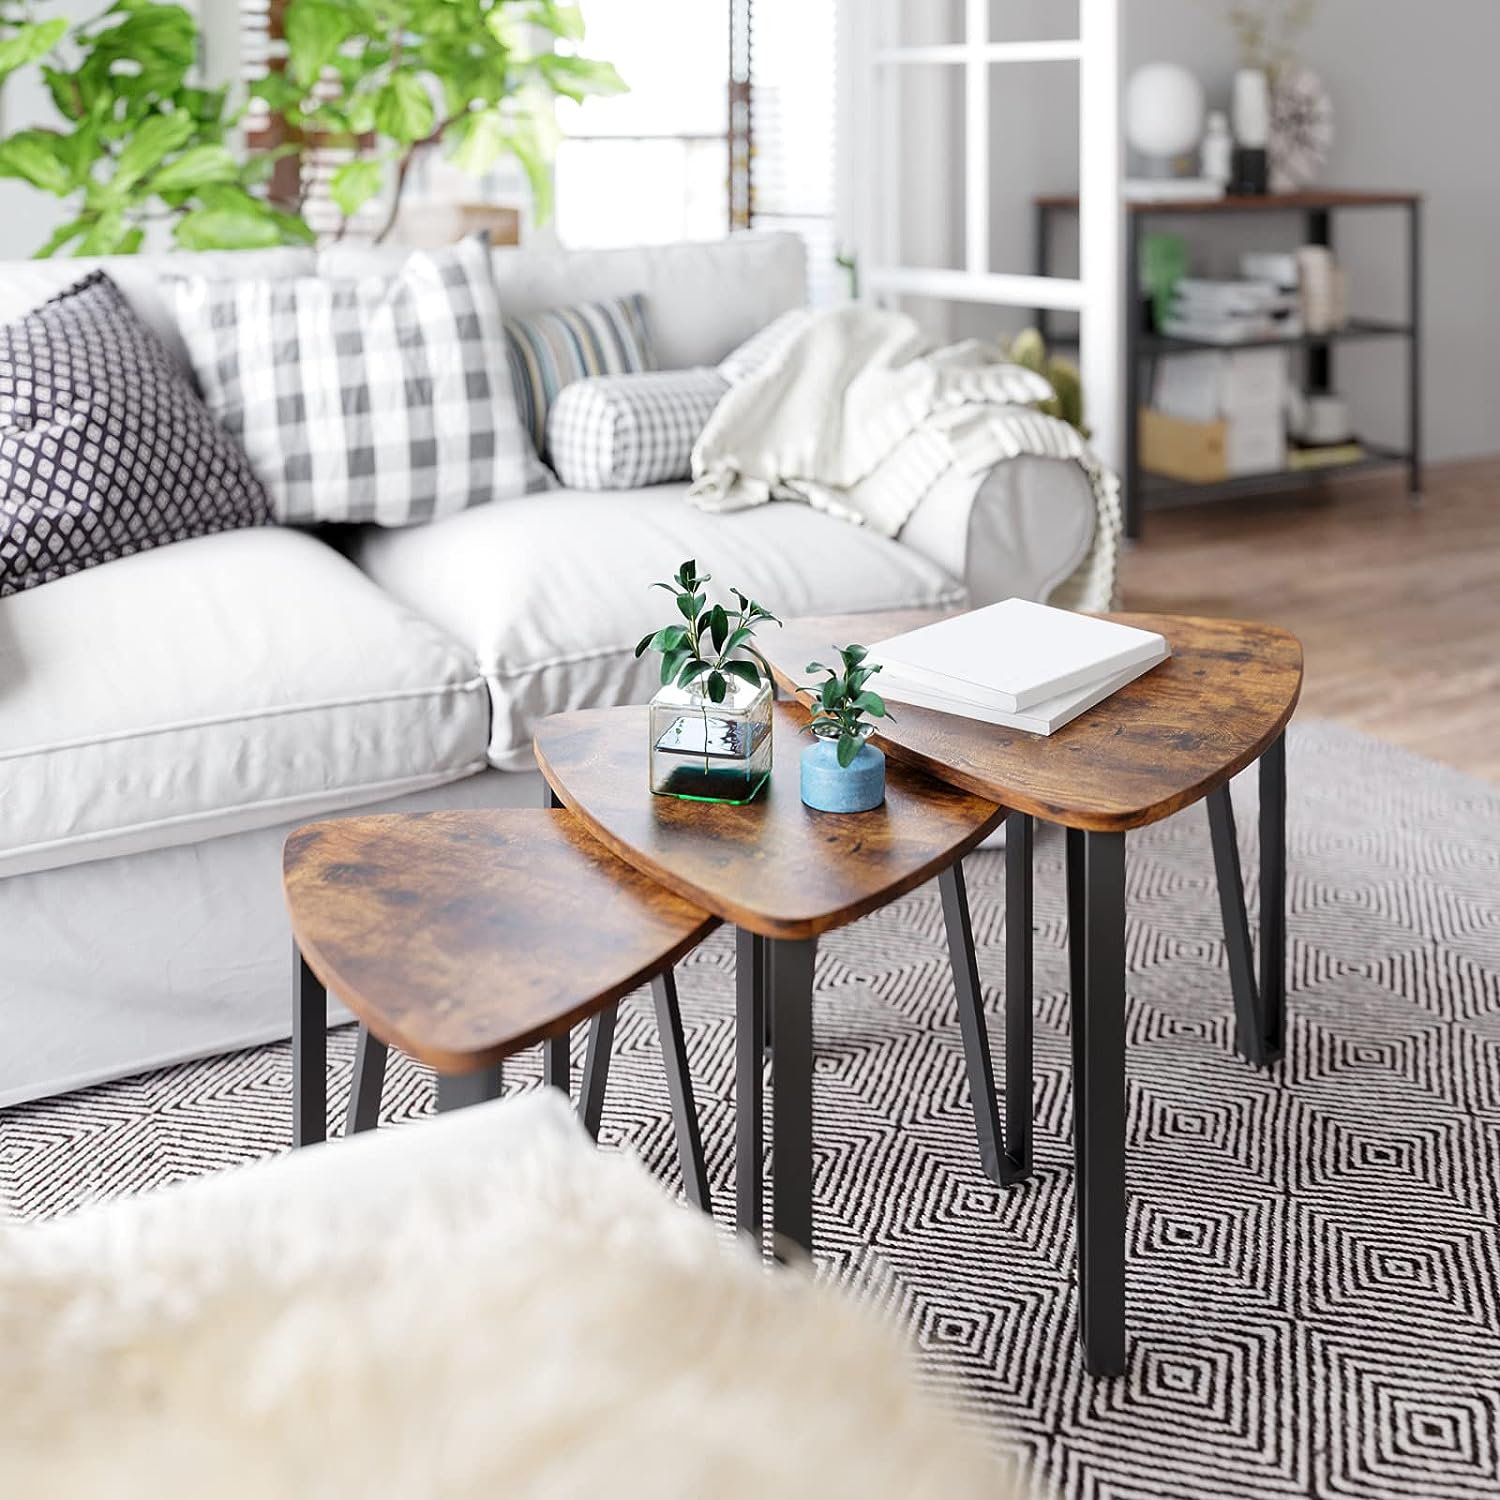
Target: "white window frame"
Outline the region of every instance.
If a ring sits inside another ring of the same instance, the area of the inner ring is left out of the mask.
[[[1096,447],[1108,463],[1119,464],[1123,443],[1122,147],[1119,120],[1120,0],[1079,0],[1079,37],[1071,40],[991,41],[989,0],[965,0],[964,39],[948,45],[900,45],[901,6],[923,4],[925,0],[848,0],[844,20],[851,62],[844,76],[851,95],[844,119],[850,139],[840,154],[851,193],[850,223],[860,260],[863,295],[879,300],[906,295],[953,302],[1078,312],[1081,322],[1081,367]],[[991,69],[992,65],[1075,65],[1080,68],[1080,276],[1073,278],[995,272],[990,255]],[[899,69],[918,64],[950,66],[963,74],[965,243],[962,269],[903,266],[900,262],[900,145],[904,137]],[[874,147],[874,161],[861,151],[859,142]]]

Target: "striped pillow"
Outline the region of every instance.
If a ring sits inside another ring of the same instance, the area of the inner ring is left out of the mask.
[[[633,294],[619,299],[555,308],[504,322],[511,376],[522,424],[530,432],[537,453],[547,459],[547,420],[553,401],[564,386],[587,377],[636,373],[656,369],[656,357],[648,329],[643,294]]]

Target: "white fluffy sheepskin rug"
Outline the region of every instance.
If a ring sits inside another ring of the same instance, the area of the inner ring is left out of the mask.
[[[39,1497],[207,1497],[690,1497],[986,1497],[1008,1494],[1007,1480],[974,1443],[916,1393],[894,1336],[859,1307],[800,1273],[771,1274],[699,1216],[672,1204],[635,1161],[594,1151],[559,1098],[548,1092],[326,1147],[43,1225],[0,1232],[0,1495]]]

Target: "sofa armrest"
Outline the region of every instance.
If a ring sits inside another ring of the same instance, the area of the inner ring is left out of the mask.
[[[981,475],[948,474],[923,498],[898,538],[963,582],[973,608],[1015,595],[1074,609],[1105,610],[1113,606],[1116,589],[1119,519],[1117,489],[1108,475],[1096,481],[1074,460],[1026,455],[1007,459]]]

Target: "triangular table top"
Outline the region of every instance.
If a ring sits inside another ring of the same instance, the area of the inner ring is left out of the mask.
[[[1104,617],[1161,634],[1170,642],[1173,656],[1048,737],[893,702],[894,720],[881,721],[875,742],[891,756],[1006,806],[1056,824],[1097,832],[1117,832],[1145,826],[1199,800],[1257,759],[1284,729],[1298,701],[1303,676],[1301,643],[1284,629],[1256,623],[1169,615],[1122,613]],[[769,627],[757,641],[787,691],[808,681],[806,665],[849,643],[869,645],[944,617],[941,610],[793,619],[781,631]],[[879,692],[879,676],[868,685]]]
[[[283,860],[284,888],[294,934],[305,957],[324,984],[379,1038],[440,1071],[465,1072],[485,1067],[587,1018],[675,962],[718,924],[711,915],[646,879],[598,843],[566,811],[526,810],[460,810],[339,818],[298,828],[287,840]]]
[[[888,765],[886,802],[872,813],[832,814],[813,811],[799,800],[799,755],[811,739],[801,731],[809,714],[796,703],[775,704],[773,774],[755,801],[739,807],[652,795],[648,785],[648,709],[644,706],[571,712],[545,719],[534,737],[537,762],[557,796],[602,842],[646,876],[716,915],[763,937],[806,939],[867,914],[937,875],[981,841],[1005,816],[996,804],[896,763]]]

